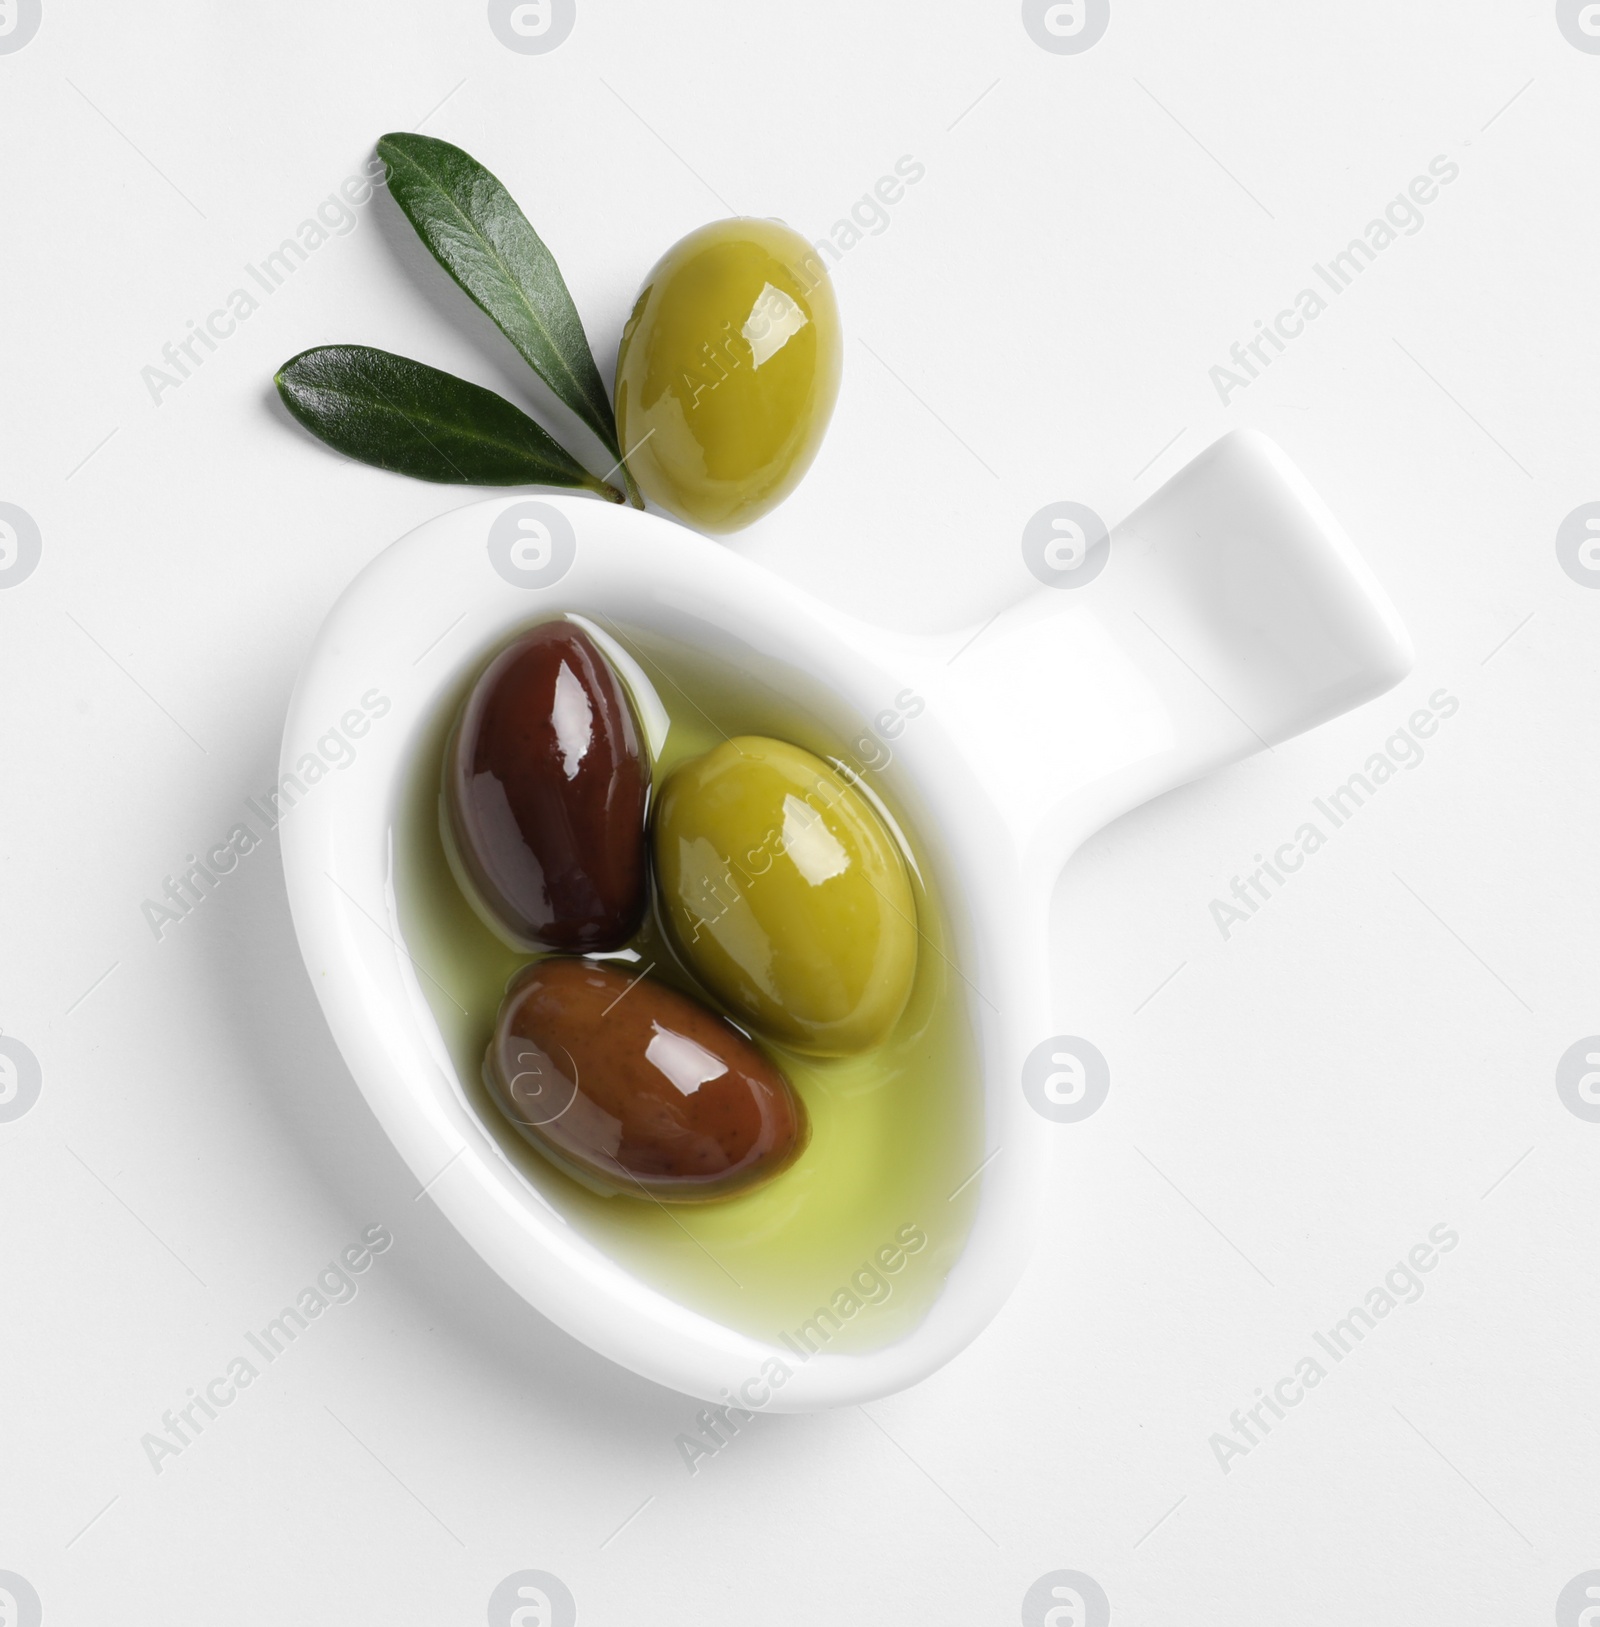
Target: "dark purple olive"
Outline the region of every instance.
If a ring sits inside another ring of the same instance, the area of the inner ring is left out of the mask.
[[[667,1201],[706,1201],[762,1184],[788,1166],[807,1143],[808,1125],[803,1105],[782,1073],[733,1024],[660,982],[576,959],[548,959],[531,966],[515,981],[502,1004],[485,1062],[485,1082],[503,1112],[535,1149],[593,1189]]]
[[[618,948],[639,928],[648,895],[645,823],[650,776],[629,698],[612,666],[590,637],[574,623],[554,620],[532,629],[494,659],[470,693],[447,750],[444,802],[456,854],[482,904],[520,948],[588,952]]]

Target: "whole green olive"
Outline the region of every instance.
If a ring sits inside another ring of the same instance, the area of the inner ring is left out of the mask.
[[[781,502],[799,482],[817,454],[837,397],[842,364],[841,327],[832,285],[816,249],[791,229],[773,221],[738,217],[701,227],[671,248],[648,275],[625,329],[618,356],[615,393],[617,426],[628,465],[644,495],[676,516],[706,531],[725,532],[745,526]]]
[[[663,912],[677,948],[696,977],[752,1027],[798,1050],[819,1055],[850,1055],[880,1043],[894,1027],[910,994],[917,961],[916,904],[904,858],[890,832],[866,798],[819,758],[789,743],[743,735],[680,767],[663,788],[655,820],[653,846]]]

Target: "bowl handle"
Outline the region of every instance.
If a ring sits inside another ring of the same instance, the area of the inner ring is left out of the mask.
[[[1399,616],[1339,524],[1281,448],[1257,431],[1236,431],[1213,443],[1100,542],[1102,557],[1079,536],[1054,558],[1061,585],[1040,588],[979,629],[951,637],[917,664],[931,714],[940,717],[1010,820],[1025,863],[1059,864],[1091,831],[1144,800],[1312,727],[1387,691],[1411,670],[1413,651]]]

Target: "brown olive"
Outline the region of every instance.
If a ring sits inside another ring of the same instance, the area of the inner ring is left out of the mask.
[[[644,831],[650,776],[628,695],[608,660],[588,634],[572,622],[552,621],[534,628],[497,656],[480,677],[464,706],[446,753],[444,806],[447,841],[463,884],[505,936],[520,948],[588,952],[619,948],[640,926],[647,895],[647,854]]]
[[[501,1007],[485,1062],[485,1081],[494,1099],[519,1132],[553,1163],[595,1190],[673,1201],[705,1201],[762,1184],[788,1166],[804,1147],[809,1129],[802,1103],[778,1068],[729,1022],[663,983],[582,960],[559,958],[534,963],[515,980]]]

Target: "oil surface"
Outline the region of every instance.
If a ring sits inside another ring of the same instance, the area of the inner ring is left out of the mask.
[[[579,1233],[653,1287],[716,1320],[758,1338],[833,1351],[873,1349],[905,1336],[921,1320],[962,1248],[979,1187],[969,1179],[982,1157],[981,1096],[965,986],[953,963],[948,928],[911,838],[908,843],[918,914],[919,950],[915,984],[904,1014],[886,1041],[868,1053],[841,1059],[811,1059],[755,1036],[802,1096],[811,1122],[811,1144],[794,1166],[764,1188],[713,1203],[667,1207],[632,1197],[599,1197],[551,1166],[505,1122],[481,1082],[482,1061],[506,984],[533,957],[504,945],[480,920],[450,871],[439,830],[440,774],[446,740],[460,703],[494,650],[484,650],[419,739],[396,818],[397,898],[401,928],[466,1096],[513,1163]],[[657,789],[679,764],[738,734],[766,734],[848,763],[844,740],[828,738],[795,704],[638,631],[588,622],[618,640],[646,676],[668,724],[652,769]],[[644,971],[721,1010],[681,967],[660,928],[653,901],[643,929],[623,951],[595,959]],[[893,1273],[876,1258],[885,1249],[902,1251]],[[870,773],[857,781],[871,794],[880,790]]]

